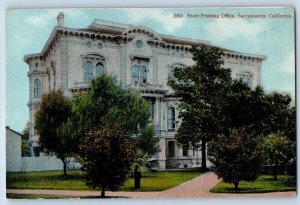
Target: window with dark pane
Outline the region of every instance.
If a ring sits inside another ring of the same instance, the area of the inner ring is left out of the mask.
[[[167,127],[169,131],[174,131],[175,129],[175,109],[173,107],[169,107],[171,108],[168,108],[167,115]]]
[[[102,63],[98,63],[96,66],[96,76],[98,76],[104,73],[105,69],[104,71],[104,67]]]
[[[40,80],[36,79],[34,82],[34,98],[40,98],[41,92],[41,84]]]
[[[141,66],[140,70],[141,76],[140,74],[141,78],[141,83],[147,83],[147,70],[145,66]]]
[[[133,82],[138,82],[139,80],[139,70],[138,66],[134,65],[136,66],[133,66],[132,71],[132,78]]]
[[[84,81],[87,82],[93,79],[93,67],[92,63],[88,61],[88,62],[85,63],[84,68]]]

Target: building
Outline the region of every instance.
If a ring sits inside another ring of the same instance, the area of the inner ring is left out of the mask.
[[[9,171],[17,171],[21,170],[21,154],[22,156],[21,149],[21,144],[22,134],[19,133],[13,130],[9,127],[6,127],[6,170]]]
[[[88,28],[78,29],[64,27],[64,14],[60,12],[57,18],[57,25],[53,30],[45,45],[40,53],[25,55],[24,60],[29,66],[28,74],[30,86],[30,96],[28,106],[30,110],[30,141],[33,153],[38,154],[39,146],[39,137],[34,128],[34,116],[39,107],[41,95],[47,93],[52,90],[61,89],[67,97],[79,91],[87,89],[90,80],[103,72],[107,72],[117,77],[120,83],[126,88],[140,91],[141,95],[152,103],[152,119],[155,129],[156,137],[160,138],[159,145],[161,150],[158,155],[160,169],[192,167],[200,166],[202,152],[179,148],[175,145],[174,136],[179,125],[178,113],[176,109],[176,101],[171,88],[167,86],[168,76],[172,77],[172,68],[177,67],[186,67],[193,64],[192,56],[189,52],[189,47],[204,45],[213,46],[210,42],[160,34],[148,27],[123,24],[99,20],[95,20]],[[261,64],[265,56],[241,53],[224,49],[225,54],[224,61],[226,67],[231,69],[233,78],[242,78],[251,88],[260,84]]]

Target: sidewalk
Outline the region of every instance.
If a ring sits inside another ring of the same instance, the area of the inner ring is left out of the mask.
[[[261,198],[292,197],[296,197],[296,192],[274,192],[270,193],[248,194],[225,194],[211,193],[208,191],[212,188],[220,181],[214,173],[208,172],[182,184],[176,187],[166,190],[159,192],[116,192],[106,191],[106,197],[125,198]],[[7,189],[7,193],[23,194],[46,195],[67,196],[76,198],[79,197],[100,197],[100,191],[82,191],[60,190],[45,190],[11,189]]]

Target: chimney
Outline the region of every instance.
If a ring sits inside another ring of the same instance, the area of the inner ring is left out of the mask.
[[[57,26],[64,27],[64,13],[63,12],[59,12],[59,13],[57,17]]]

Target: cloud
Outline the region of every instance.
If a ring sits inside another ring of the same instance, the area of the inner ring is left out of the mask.
[[[210,37],[217,40],[218,41],[224,41],[228,39],[241,38],[241,37],[246,38],[252,37],[257,35],[267,30],[267,26],[265,23],[259,22],[251,22],[241,19],[238,18],[234,19],[216,19],[211,22],[206,24],[204,28],[208,33]]]
[[[134,24],[147,20],[153,21],[159,23],[165,31],[170,32],[172,32],[181,27],[184,25],[184,20],[179,18],[173,18],[173,14],[171,13],[167,13],[163,12],[166,10],[162,9],[127,9],[126,13],[127,13],[128,18],[129,22],[136,23]]]
[[[295,53],[296,52],[293,51],[289,52],[287,56],[285,61],[280,65],[280,70],[289,74],[293,74],[294,76],[295,72]]]
[[[59,12],[63,12],[65,13],[65,17],[74,18],[74,17],[78,17],[82,18],[82,12],[78,9],[53,9],[49,10],[45,10],[44,12],[39,12],[39,14],[32,15],[27,17],[25,20],[25,21],[33,26],[38,27],[47,27],[54,24],[55,21],[56,23],[56,18]]]

